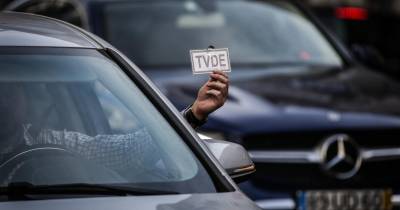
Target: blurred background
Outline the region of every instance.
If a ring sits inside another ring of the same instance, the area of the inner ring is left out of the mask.
[[[400,0],[307,0],[306,1],[308,5],[324,25],[341,39],[363,63],[372,68],[379,68],[385,73],[398,79],[400,76],[400,51],[399,47],[400,27]]]
[[[400,0],[304,0],[305,3],[324,26],[338,37],[353,53],[359,61],[371,68],[376,69],[397,79],[400,79],[400,50],[399,46],[400,28]],[[4,10],[12,10],[40,14],[61,19],[76,25],[86,28],[88,27],[87,18],[84,9],[79,1],[73,0],[4,0],[0,2],[0,8]]]

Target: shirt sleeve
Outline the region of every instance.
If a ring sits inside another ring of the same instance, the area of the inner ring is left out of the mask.
[[[193,113],[191,109],[192,107],[192,105],[190,105],[182,111],[181,112],[181,113],[186,120],[191,126],[191,127],[195,129],[202,126],[203,125],[207,122],[207,119],[201,121],[197,119],[196,118]]]

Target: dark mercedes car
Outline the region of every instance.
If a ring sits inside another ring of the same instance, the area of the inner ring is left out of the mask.
[[[387,209],[399,205],[400,172],[396,168],[400,162],[400,85],[389,78],[369,70],[358,64],[344,47],[319,24],[298,1],[271,0],[255,1],[250,0],[170,1],[149,0],[145,1],[81,0],[78,12],[65,13],[65,17],[80,15],[86,24],[82,25],[110,42],[135,61],[179,109],[192,103],[198,87],[207,77],[192,76],[190,68],[189,49],[205,49],[210,45],[229,48],[232,66],[230,94],[225,106],[213,114],[201,131],[207,135],[225,139],[233,139],[245,146],[256,163],[258,171],[249,182],[242,184],[241,188],[262,207],[268,209]],[[43,13],[49,12],[45,7],[34,6],[37,1],[16,1],[6,9]]]

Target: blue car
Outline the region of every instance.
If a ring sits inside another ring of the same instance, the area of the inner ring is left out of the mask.
[[[229,48],[232,70],[229,76],[231,83],[228,100],[224,106],[210,116],[207,123],[200,131],[215,138],[233,140],[245,146],[259,170],[251,180],[241,185],[242,189],[264,209],[387,209],[392,205],[396,207],[399,203],[400,172],[390,169],[398,167],[400,156],[400,144],[398,140],[400,132],[400,86],[398,82],[363,67],[350,54],[297,0],[218,0],[156,1],[81,0],[74,13],[66,13],[64,17],[80,17],[82,25],[114,45],[134,61],[156,84],[178,109],[184,108],[192,102],[199,86],[206,80],[206,76],[193,76],[190,70],[189,49],[205,49],[210,45],[217,47]],[[35,7],[33,1],[16,2],[6,7],[11,10],[35,12],[52,15],[46,7]],[[47,8],[55,7],[48,2]]]

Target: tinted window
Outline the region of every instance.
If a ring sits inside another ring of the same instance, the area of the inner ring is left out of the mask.
[[[46,185],[80,183],[103,184],[119,184],[164,190],[170,190],[182,193],[215,192],[214,186],[208,174],[181,138],[148,99],[128,77],[112,62],[98,52],[89,50],[69,50],[65,49],[39,50],[35,53],[27,53],[22,49],[11,54],[0,50],[0,145],[0,184],[4,186],[13,182],[28,182],[38,185]]]

